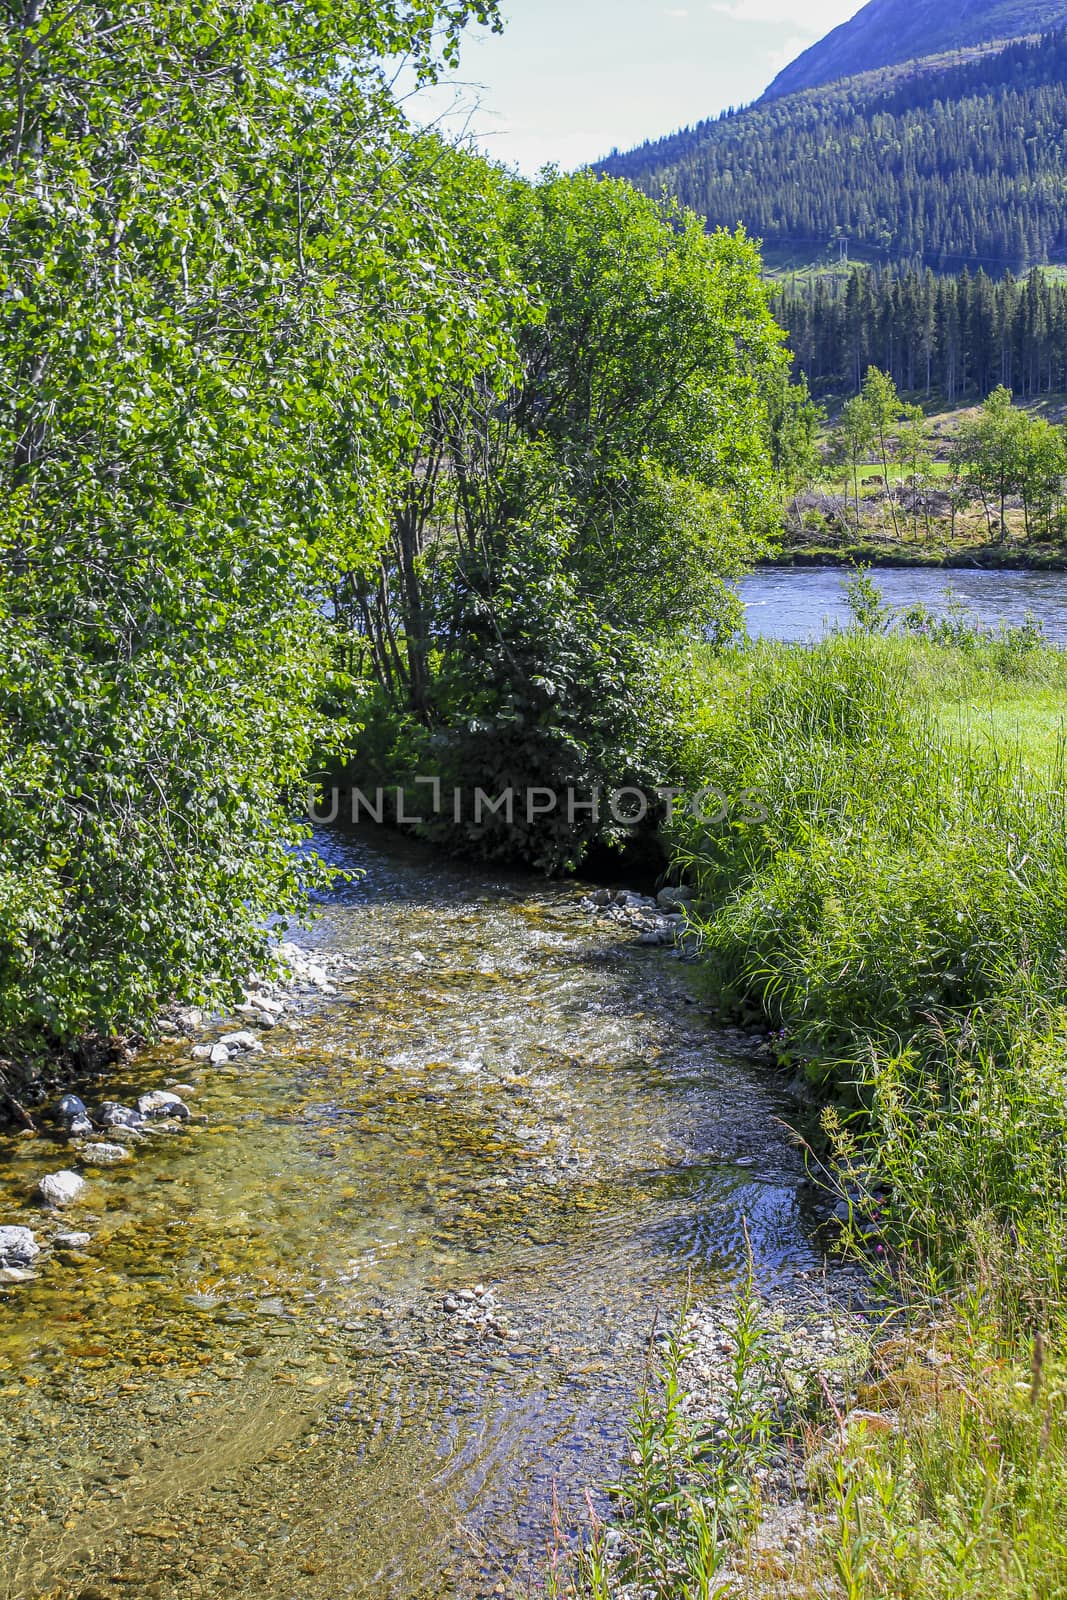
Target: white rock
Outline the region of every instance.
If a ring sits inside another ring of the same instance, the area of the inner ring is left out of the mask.
[[[0,1230],[0,1266],[17,1268],[29,1266],[36,1260],[40,1253],[40,1248],[31,1229],[20,1226],[2,1226]]]
[[[209,1061],[212,1056],[213,1045],[202,1044],[194,1047],[191,1052],[191,1059]]]
[[[249,1022],[261,1028],[274,1028],[276,1021],[275,1015],[253,1004],[249,1003],[235,1008],[237,1014]]]
[[[82,1195],[87,1187],[86,1182],[79,1174],[69,1171],[61,1172],[44,1176],[39,1181],[36,1188],[37,1195],[49,1207],[60,1208],[75,1203]]]
[[[252,1033],[247,1031],[240,1031],[223,1035],[218,1042],[231,1051],[257,1051],[263,1048],[261,1041]]]
[[[79,1250],[86,1248],[92,1241],[92,1235],[87,1232],[62,1232],[55,1235],[53,1242],[54,1247],[58,1249]]]
[[[100,1124],[107,1128],[136,1128],[143,1120],[140,1113],[117,1102],[105,1101],[99,1108],[97,1114]]]
[[[190,1117],[189,1109],[176,1094],[163,1090],[156,1090],[141,1096],[138,1100],[138,1109],[142,1116],[149,1118],[174,1117],[186,1120]]]
[[[100,1167],[109,1167],[119,1165],[133,1160],[132,1153],[124,1146],[102,1142],[85,1144],[79,1152],[79,1158],[84,1165]]]
[[[35,1278],[35,1273],[27,1269],[12,1267],[2,1267],[0,1271],[0,1283],[8,1283],[12,1284],[30,1282]]]
[[[210,1050],[208,1059],[212,1065],[218,1066],[227,1063],[230,1059],[231,1054],[228,1048],[220,1042],[213,1045]]]

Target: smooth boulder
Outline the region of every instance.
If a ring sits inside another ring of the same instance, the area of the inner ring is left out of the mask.
[[[73,1138],[85,1137],[92,1134],[93,1128],[84,1103],[76,1094],[68,1093],[62,1096],[54,1108],[53,1113],[54,1120]]]
[[[76,1173],[67,1170],[41,1177],[36,1187],[37,1196],[46,1205],[53,1208],[61,1208],[74,1203],[82,1196],[87,1186],[85,1179]]]
[[[56,1234],[52,1242],[56,1249],[79,1251],[85,1249],[92,1241],[92,1235],[87,1232],[69,1231]]]
[[[84,1165],[100,1167],[110,1167],[129,1162],[134,1158],[128,1149],[120,1145],[100,1142],[85,1145],[79,1152],[79,1157]]]
[[[252,1033],[246,1030],[225,1034],[220,1038],[219,1043],[231,1051],[259,1051],[263,1049],[261,1041]]]
[[[143,1126],[144,1118],[140,1112],[117,1102],[104,1101],[98,1109],[96,1115],[98,1123],[105,1128],[122,1128],[133,1129]]]

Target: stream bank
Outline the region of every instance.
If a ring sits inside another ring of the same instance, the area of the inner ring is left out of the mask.
[[[844,1275],[829,1284],[818,1232],[824,1209],[782,1124],[791,1107],[770,1070],[749,1058],[745,1039],[713,1030],[686,964],[672,950],[635,944],[633,929],[584,911],[581,891],[442,864],[417,846],[332,839],[327,850],[338,863],[366,874],[325,905],[313,942],[351,971],[227,1063],[193,1060],[188,1040],[169,1041],[118,1070],[102,1099],[182,1085],[198,1121],[92,1178],[85,1197],[63,1213],[63,1228],[90,1241],[55,1251],[31,1279],[0,1288],[0,1389],[8,1444],[0,1470],[0,1594],[8,1600],[54,1595],[308,1596],[476,1597],[541,1566],[557,1491],[567,1520],[580,1520],[586,1490],[616,1474],[653,1327],[675,1313],[688,1274],[706,1306],[727,1302],[745,1269],[747,1225],[759,1290],[786,1315],[809,1324],[855,1288]],[[2,1143],[0,1223],[41,1226],[31,1195],[45,1158],[44,1141],[15,1136]]]

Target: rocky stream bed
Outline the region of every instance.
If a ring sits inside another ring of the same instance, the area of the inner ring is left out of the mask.
[[[756,1284],[788,1372],[834,1371],[863,1285],[823,1256],[825,1207],[783,1122],[794,1109],[749,1039],[713,1028],[685,949],[683,905],[518,880],[446,866],[419,851],[333,837],[326,851],[361,876],[336,892],[283,984],[254,984],[236,1018],[176,1015],[171,1036],[88,1093],[54,1107],[51,1128],[0,1140],[0,1595],[6,1600],[132,1596],[442,1599],[522,1592],[545,1558],[555,1496],[577,1526],[589,1492],[619,1471],[628,1417],[655,1335],[675,1313],[690,1278],[697,1301],[689,1379],[710,1417],[730,1349],[728,1305],[752,1247]]]

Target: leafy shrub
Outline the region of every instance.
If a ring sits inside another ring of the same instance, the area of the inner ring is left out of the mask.
[[[161,995],[199,995],[208,976],[225,986],[264,962],[268,914],[300,900],[314,865],[290,848],[302,835],[285,801],[306,767],[319,723],[314,706],[326,653],[322,625],[309,602],[276,587],[273,555],[250,553],[238,569],[215,533],[210,548],[191,546],[187,529],[141,528],[138,549],[120,566],[111,554],[104,583],[95,582],[89,542],[62,547],[29,516],[10,516],[0,537],[0,622],[6,645],[0,680],[0,1037],[13,1042],[146,1025]],[[109,579],[121,593],[128,620],[117,618],[105,603]]]
[[[778,507],[766,394],[777,383],[781,405],[784,360],[752,245],[742,235],[708,238],[696,218],[586,173],[510,190],[505,208],[512,263],[531,294],[511,318],[518,368],[505,383],[495,370],[450,385],[433,408],[397,491],[388,543],[376,570],[350,573],[338,614],[363,649],[367,675],[374,678],[375,729],[357,754],[356,774],[371,775],[373,751],[392,744],[380,723],[388,710],[446,789],[551,788],[562,795],[668,782],[674,773],[660,659],[682,639],[732,636],[743,615],[729,583],[761,549]],[[446,809],[432,831],[450,845],[553,867],[577,863],[592,838],[615,839],[618,825],[571,821],[557,810],[536,824],[450,823]]]

